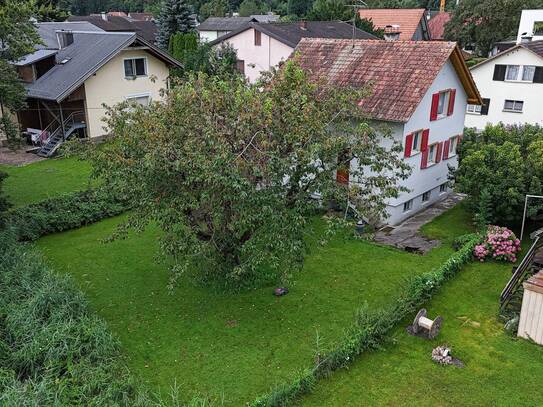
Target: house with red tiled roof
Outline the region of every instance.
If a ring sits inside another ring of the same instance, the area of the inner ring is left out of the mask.
[[[387,31],[391,33],[390,39],[409,40],[430,40],[431,38],[428,26],[426,9],[360,9],[359,14],[360,18],[370,20],[376,28],[385,30],[385,39],[387,36]]]
[[[443,40],[444,38],[445,25],[449,22],[451,18],[451,14],[447,12],[439,12],[435,13],[431,13],[430,18],[428,22],[429,32],[430,32],[431,40]]]
[[[428,206],[444,198],[450,191],[448,180],[449,167],[457,167],[456,149],[463,133],[467,103],[482,105],[482,100],[458,47],[455,42],[355,40],[302,38],[296,49],[296,55],[302,68],[307,71],[311,79],[333,86],[357,88],[367,88],[371,93],[358,103],[376,129],[384,125],[390,129],[395,141],[403,146],[402,156],[414,171],[402,184],[410,190],[387,202],[388,224],[395,225]],[[356,183],[356,179],[349,179],[348,174],[338,174],[338,180]],[[353,161],[350,168],[356,168],[357,162]]]

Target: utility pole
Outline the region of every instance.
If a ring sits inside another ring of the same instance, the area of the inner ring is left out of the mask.
[[[367,4],[362,0],[357,0],[354,4],[346,5],[346,7],[349,7],[353,9],[354,13],[353,12],[352,29],[352,48],[354,48],[355,39],[356,33],[356,18],[358,14],[359,9],[362,8],[367,8]]]

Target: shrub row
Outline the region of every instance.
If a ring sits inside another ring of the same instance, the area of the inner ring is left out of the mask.
[[[149,405],[150,400],[144,392],[139,390],[132,380],[121,355],[118,343],[109,332],[105,323],[91,312],[82,294],[76,290],[68,277],[59,276],[50,271],[36,250],[27,245],[16,241],[16,236],[10,232],[1,232],[0,240],[0,405]]]
[[[302,395],[311,391],[318,380],[329,375],[335,370],[345,367],[363,352],[377,348],[386,338],[390,332],[398,323],[428,300],[437,289],[446,281],[458,273],[464,265],[473,259],[473,252],[475,245],[479,243],[481,238],[479,235],[473,234],[464,239],[464,245],[437,269],[415,277],[406,284],[401,293],[390,306],[378,311],[370,311],[365,308],[358,311],[354,324],[349,329],[337,348],[328,353],[318,356],[314,367],[303,372],[290,383],[284,384],[274,389],[269,393],[254,400],[250,405],[254,407],[267,407],[288,405]]]
[[[10,211],[8,224],[17,235],[17,239],[22,241],[34,240],[44,235],[76,228],[93,223],[105,218],[117,215],[130,208],[126,201],[103,189],[90,189],[84,191],[69,193],[54,197]]]

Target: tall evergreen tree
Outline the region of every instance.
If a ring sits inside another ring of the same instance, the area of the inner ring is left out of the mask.
[[[195,22],[192,16],[193,11],[190,5],[184,0],[165,0],[162,5],[161,11],[157,21],[158,31],[157,39],[156,41],[158,46],[163,49],[168,49],[169,42],[172,35],[178,32],[184,33],[192,31],[195,26]]]

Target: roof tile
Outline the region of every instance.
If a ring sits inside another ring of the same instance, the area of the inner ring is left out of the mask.
[[[421,20],[425,14],[425,9],[360,9],[359,14],[361,18],[371,20],[376,28],[383,29],[388,25],[398,25],[401,31],[400,40],[412,40],[414,35]]]

